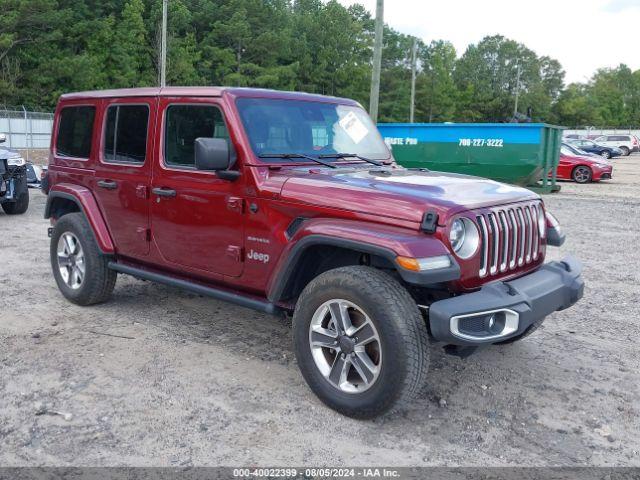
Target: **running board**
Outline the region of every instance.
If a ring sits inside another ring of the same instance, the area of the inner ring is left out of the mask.
[[[155,282],[179,288],[201,295],[224,301],[265,313],[272,314],[277,314],[280,310],[275,304],[224,290],[218,289],[157,273],[125,265],[115,262],[109,262],[108,267],[117,272],[133,276],[138,278]]]

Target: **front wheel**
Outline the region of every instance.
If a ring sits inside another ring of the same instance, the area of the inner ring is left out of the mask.
[[[607,150],[603,150],[600,155],[604,158],[606,159],[610,159],[611,157],[611,152]]]
[[[414,301],[404,287],[385,273],[365,266],[349,266],[328,271],[315,278],[303,291],[297,302],[293,320],[294,347],[299,366],[308,385],[325,404],[345,415],[356,418],[373,418],[394,408],[400,408],[416,394],[423,385],[428,367],[428,335],[425,323]]]
[[[575,182],[582,184],[589,183],[592,179],[592,172],[590,168],[585,166],[577,166],[573,171],[572,176]]]
[[[17,182],[16,190],[17,194],[15,201],[7,202],[2,203],[2,208],[6,214],[13,215],[24,214],[28,209],[30,199],[25,177]]]

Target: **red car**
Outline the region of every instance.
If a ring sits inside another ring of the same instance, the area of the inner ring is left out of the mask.
[[[329,406],[351,417],[371,418],[403,403],[419,392],[425,379],[432,336],[447,353],[466,355],[478,347],[520,341],[540,326],[547,315],[575,304],[584,295],[580,262],[570,256],[561,261],[545,262],[547,246],[560,246],[565,239],[556,220],[546,210],[541,198],[530,190],[474,177],[398,167],[371,119],[356,101],[323,96],[252,89],[172,87],[64,94],[56,110],[46,189],[48,196],[45,216],[52,220],[50,252],[53,275],[64,297],[77,304],[89,305],[108,300],[119,273],[163,283],[267,313],[292,315],[294,352],[303,375],[314,392]]]
[[[561,149],[560,159],[557,171],[557,179],[564,180],[572,180],[578,183],[583,183],[596,182],[606,179],[611,179],[613,167],[607,160],[596,156],[580,155],[579,152],[569,148],[564,145]]]

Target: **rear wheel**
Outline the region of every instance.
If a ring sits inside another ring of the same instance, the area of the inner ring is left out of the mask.
[[[575,182],[583,184],[591,182],[592,176],[592,172],[590,168],[586,166],[581,165],[576,167],[575,167],[572,173],[572,177]]]
[[[338,268],[321,274],[304,289],[297,302],[293,320],[294,347],[301,372],[311,389],[327,405],[345,415],[357,418],[371,418],[395,408],[400,408],[421,389],[428,367],[428,337],[425,323],[414,301],[404,287],[387,274],[369,267],[354,266]]]
[[[620,148],[624,156],[629,156],[630,154],[631,153],[629,148],[625,146],[621,146]]]
[[[108,258],[101,253],[94,238],[92,230],[82,213],[70,213],[60,218],[54,227],[51,239],[50,252],[53,273],[57,284],[61,292],[68,300],[79,305],[89,305],[99,303],[108,299],[114,288],[117,276],[116,272],[108,268]]]

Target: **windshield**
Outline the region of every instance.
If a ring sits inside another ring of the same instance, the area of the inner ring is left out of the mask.
[[[562,148],[564,148],[568,150],[574,154],[578,154],[578,155],[586,153],[587,152],[584,152],[575,146],[573,145],[563,143],[562,146]]]
[[[390,157],[389,151],[372,121],[362,108],[345,105],[307,101],[253,98],[241,98],[236,101],[239,113],[253,150],[257,157],[282,154],[304,155],[314,157],[329,156],[329,160],[334,161],[329,155],[346,153],[374,160],[384,160]],[[301,156],[294,161],[306,161]]]

